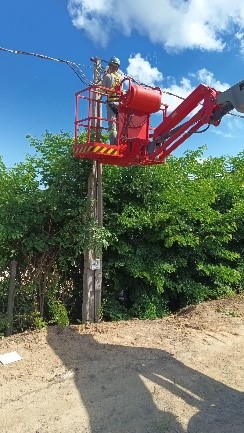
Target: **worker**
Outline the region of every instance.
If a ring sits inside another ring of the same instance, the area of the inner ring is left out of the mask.
[[[117,144],[117,123],[119,100],[119,95],[110,91],[111,92],[107,92],[107,109],[108,129],[110,140],[110,144]],[[120,85],[120,84],[124,77],[122,71],[119,70],[120,60],[116,57],[112,57],[109,62],[109,64],[105,71],[105,73],[102,82],[102,86],[106,88],[111,90]]]

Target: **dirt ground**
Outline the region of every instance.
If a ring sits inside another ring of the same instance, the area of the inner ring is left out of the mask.
[[[0,354],[17,350],[23,360],[7,365],[0,365],[0,433],[197,433],[244,433],[244,295],[229,299],[209,302],[182,310],[179,314],[161,320],[149,321],[134,320],[129,322],[109,323],[88,326],[52,327],[43,330],[21,334],[3,339],[0,343]]]

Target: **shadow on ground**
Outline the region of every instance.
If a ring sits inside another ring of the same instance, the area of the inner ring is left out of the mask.
[[[166,432],[179,433],[244,433],[244,394],[229,387],[183,364],[165,350],[98,343],[93,335],[81,335],[74,329],[53,327],[48,330],[47,341],[52,348],[60,358],[67,369],[74,371],[74,379],[82,401],[88,413],[90,422],[90,432],[95,433],[162,433]],[[176,416],[180,407],[182,412]]]

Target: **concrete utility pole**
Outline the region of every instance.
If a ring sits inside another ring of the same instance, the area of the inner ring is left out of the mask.
[[[93,322],[98,322],[100,319],[101,299],[102,279],[102,251],[97,254],[91,249],[87,249],[84,254],[83,294],[82,315],[82,323]],[[92,166],[92,171],[88,180],[88,203],[91,220],[95,220],[99,226],[103,226],[103,210],[102,187],[102,164],[96,161],[93,161]],[[100,95],[94,91],[93,98],[93,115],[94,117],[92,125],[94,129],[95,141],[100,142],[100,116],[101,118]],[[94,84],[101,82],[101,60],[97,58],[93,58],[90,60],[94,61]]]

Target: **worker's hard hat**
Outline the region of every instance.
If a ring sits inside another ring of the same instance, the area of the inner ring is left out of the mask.
[[[115,57],[111,57],[110,62],[109,60],[109,64],[114,64],[112,65],[120,66],[120,62],[119,58]]]

